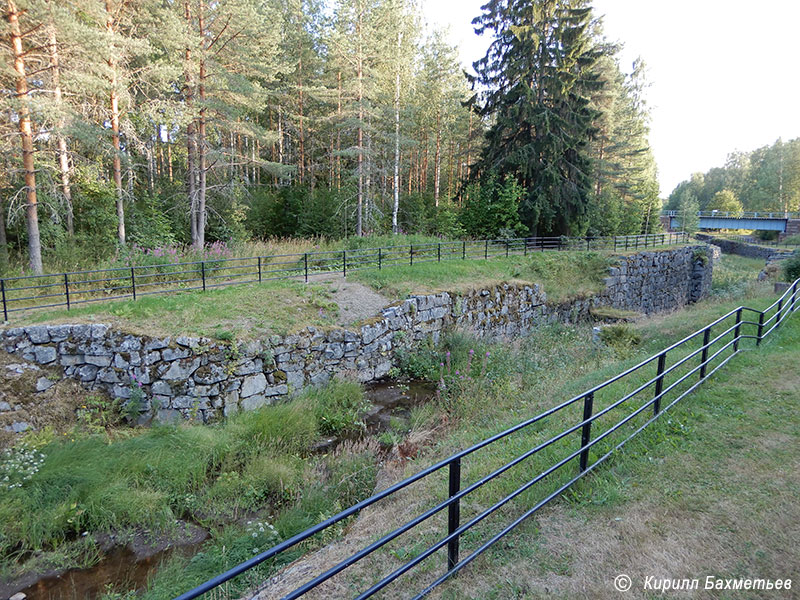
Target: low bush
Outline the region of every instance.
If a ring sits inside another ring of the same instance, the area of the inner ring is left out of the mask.
[[[800,253],[795,253],[793,256],[784,262],[784,272],[786,280],[792,282],[799,278],[800,278]]]

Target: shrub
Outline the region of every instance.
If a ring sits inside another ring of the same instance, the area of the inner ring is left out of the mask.
[[[796,252],[793,256],[784,262],[784,272],[787,281],[792,282],[799,278],[800,278],[800,253]]]

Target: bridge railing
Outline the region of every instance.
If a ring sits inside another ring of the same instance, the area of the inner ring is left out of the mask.
[[[711,211],[697,211],[697,217],[722,218],[749,219],[796,219],[800,218],[800,213],[796,212],[734,212],[713,210]],[[681,217],[681,211],[675,210],[670,210],[662,212],[663,216],[676,217]]]
[[[297,599],[384,548],[381,558],[369,564],[368,573],[380,571],[378,575],[368,576],[361,573],[349,586],[363,585],[353,592],[356,598],[365,600],[391,585],[399,595],[424,598],[429,592],[463,569],[548,503],[583,480],[611,458],[615,453],[713,375],[749,344],[758,346],[798,308],[799,278],[765,311],[740,306],[677,342],[609,379],[506,430],[458,452],[261,553],[178,597],[177,600],[194,600],[260,565],[272,567],[273,571],[261,574],[268,581],[262,591],[267,593],[274,581],[265,577],[287,561],[284,558],[291,549],[381,501],[394,501],[420,507],[420,498],[431,497],[431,489],[438,489],[441,500],[424,505],[400,526],[384,534],[375,530],[372,541],[333,564],[308,573],[309,580],[283,596],[283,600]],[[435,565],[422,565],[437,552],[442,561],[441,571]],[[387,515],[396,514],[396,510],[387,509]],[[418,486],[427,485],[425,493]]]
[[[57,308],[71,309],[91,303],[196,290],[207,290],[231,285],[283,279],[294,279],[307,282],[315,276],[334,274],[346,276],[348,272],[427,262],[505,257],[542,251],[599,250],[628,251],[685,243],[688,239],[684,233],[661,233],[656,234],[604,237],[533,237],[506,239],[467,240],[302,253],[186,262],[169,262],[104,269],[2,278],[0,284],[3,320],[7,322],[14,313],[36,309]]]

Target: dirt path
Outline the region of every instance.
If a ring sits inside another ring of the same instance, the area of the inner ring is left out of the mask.
[[[392,301],[365,285],[337,276],[330,276],[325,278],[315,279],[314,282],[324,286],[331,295],[331,299],[339,305],[338,325],[347,326],[378,315],[383,308],[389,305]]]

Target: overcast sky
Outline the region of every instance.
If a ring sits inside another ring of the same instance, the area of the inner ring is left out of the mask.
[[[628,71],[634,58],[640,55],[648,66],[648,78],[651,83],[647,97],[652,110],[651,143],[658,165],[662,197],[668,195],[677,184],[692,173],[723,165],[727,154],[735,150],[747,151],[772,143],[782,136],[786,140],[800,136],[800,84],[797,35],[800,22],[800,0],[594,0],[595,14],[604,15],[605,31],[610,39],[624,43],[623,68]],[[470,21],[479,14],[483,0],[423,0],[426,19],[431,24],[449,28],[451,42],[459,46],[462,61],[467,65],[483,55],[490,40],[474,35]]]

